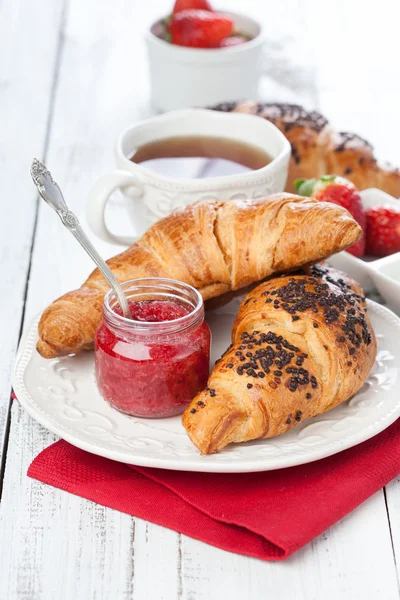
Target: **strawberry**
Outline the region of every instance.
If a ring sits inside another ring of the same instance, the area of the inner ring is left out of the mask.
[[[353,217],[359,224],[364,232],[364,236],[356,243],[346,250],[357,257],[363,256],[365,248],[365,241],[366,219],[360,196],[355,186],[351,182],[344,178],[333,175],[328,175],[320,178],[319,180],[313,179],[306,180],[302,179],[296,181],[295,186],[298,193],[303,196],[311,196],[321,201],[330,202],[337,204],[348,210]]]
[[[233,28],[233,23],[230,18],[220,13],[211,12],[203,10],[190,9],[178,13],[172,16],[169,26],[169,32],[171,36],[171,42],[176,45],[200,48],[211,48],[218,47],[222,40],[232,34]]]
[[[382,257],[390,255],[396,252],[400,252],[400,209],[389,206],[376,206],[366,210],[366,253],[378,257]]]
[[[175,14],[184,10],[191,9],[199,9],[203,10],[212,11],[212,9],[208,1],[209,0],[176,0],[173,9],[172,14]]]
[[[249,39],[242,35],[237,34],[239,35],[234,35],[223,39],[220,44],[220,47],[229,47],[239,45],[244,43],[248,41],[248,40]]]

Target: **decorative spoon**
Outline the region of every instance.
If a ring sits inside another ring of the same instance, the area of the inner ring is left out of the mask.
[[[75,237],[95,263],[110,285],[113,289],[120,305],[125,318],[131,318],[128,302],[124,292],[114,275],[88,238],[74,213],[69,210],[67,206],[60,188],[53,179],[45,164],[34,158],[30,170],[33,181],[37,187],[40,195],[58,214],[63,224]]]

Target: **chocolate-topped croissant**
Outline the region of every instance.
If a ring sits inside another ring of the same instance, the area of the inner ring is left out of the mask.
[[[318,178],[326,174],[334,174],[344,176],[355,184],[360,190],[372,187],[376,187],[396,197],[400,197],[400,170],[387,165],[379,164],[374,155],[372,146],[364,139],[357,135],[352,133],[332,131],[326,118],[316,111],[308,111],[298,105],[281,103],[259,103],[251,101],[225,103],[212,107],[216,110],[248,113],[257,115],[274,123],[288,139],[292,147],[292,154],[287,182],[287,191],[291,192],[295,191],[293,183],[296,179],[305,178]]]
[[[255,200],[232,200],[228,202],[205,201],[196,203],[174,213],[156,223],[134,244],[124,252],[110,259],[108,265],[120,282],[143,277],[165,277],[180,280],[197,288],[205,300],[261,280],[275,273],[293,269],[308,263],[314,263],[354,244],[362,235],[361,229],[348,212],[335,204],[320,202],[314,199],[282,193]],[[39,338],[37,349],[42,356],[49,358],[70,354],[92,347],[96,330],[101,320],[103,298],[109,287],[101,273],[96,269],[79,289],[68,293],[52,303],[44,312],[39,323]]]
[[[271,279],[255,288],[243,301],[233,327],[232,345],[217,363],[209,378],[206,389],[198,394],[184,413],[182,422],[191,440],[205,454],[215,453],[231,443],[272,437],[285,432],[304,420],[328,410],[348,399],[359,390],[373,366],[376,355],[376,341],[367,312],[361,287],[338,271],[315,265],[302,273]]]

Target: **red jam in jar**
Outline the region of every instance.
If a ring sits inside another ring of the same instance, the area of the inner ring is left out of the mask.
[[[115,408],[129,415],[157,418],[180,414],[197,393],[206,386],[209,373],[209,360],[211,336],[210,331],[204,320],[204,307],[201,295],[192,287],[174,280],[156,278],[133,280],[122,285],[128,298],[132,319],[124,318],[113,292],[106,294],[103,307],[103,320],[97,332],[95,342],[95,359],[97,383],[102,396]]]

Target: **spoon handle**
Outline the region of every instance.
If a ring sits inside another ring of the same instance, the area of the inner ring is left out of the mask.
[[[68,209],[61,190],[58,185],[53,179],[50,172],[44,164],[35,158],[31,167],[31,175],[40,195],[55,211],[59,216],[63,224],[74,236],[96,264],[115,292],[122,310],[125,317],[130,317],[130,312],[127,299],[118,282],[114,275],[93,245],[82,228],[76,215]]]

